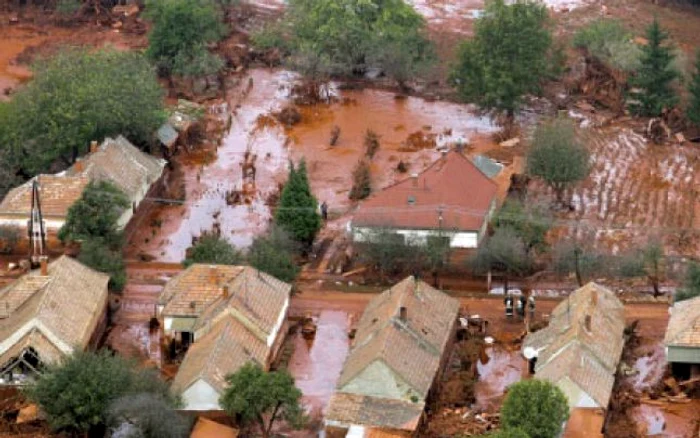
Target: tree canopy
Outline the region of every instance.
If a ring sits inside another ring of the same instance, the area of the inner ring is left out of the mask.
[[[243,262],[243,256],[237,249],[224,238],[217,235],[209,234],[204,234],[198,240],[193,247],[189,248],[187,257],[183,262],[184,266],[186,267],[196,263],[230,265],[236,265]]]
[[[57,235],[63,241],[71,240],[76,241],[94,239],[100,239],[110,244],[121,240],[121,236],[117,229],[117,222],[126,209],[131,206],[127,196],[120,189],[110,182],[106,181],[93,181],[88,184],[78,201],[69,208],[66,221]]]
[[[547,247],[546,235],[553,223],[553,219],[549,211],[542,206],[529,203],[528,204],[515,200],[507,200],[495,216],[493,224],[496,229],[503,227],[512,228],[522,240],[528,252],[532,250],[543,250]]]
[[[631,85],[637,90],[633,94],[629,105],[630,109],[637,115],[653,117],[660,116],[664,110],[671,110],[678,102],[678,97],[673,87],[674,81],[680,77],[679,73],[673,65],[675,57],[674,49],[667,44],[668,34],[661,27],[655,18],[646,31],[646,38],[648,42],[641,50],[640,66],[636,74],[631,80]]]
[[[221,9],[211,0],[147,0],[146,5],[146,14],[153,22],[153,29],[149,35],[148,55],[164,73],[173,73],[184,76],[197,76],[215,73],[223,66],[223,62],[207,50],[207,45],[218,41],[225,35],[227,30],[222,20]]]
[[[87,151],[91,141],[121,134],[138,144],[144,145],[151,140],[155,131],[165,118],[163,107],[163,91],[158,82],[153,68],[145,57],[137,52],[108,49],[90,52],[77,49],[64,49],[51,58],[41,60],[33,65],[34,79],[16,93],[0,116],[4,128],[0,128],[0,142],[10,164],[27,177],[71,164],[82,153]]]
[[[288,179],[281,193],[280,200],[275,213],[275,224],[286,231],[295,240],[307,248],[312,244],[315,237],[321,226],[321,220],[316,199],[311,192],[305,163],[303,159],[297,167],[290,162]]]
[[[82,242],[78,259],[83,264],[110,276],[109,286],[110,290],[117,292],[121,292],[125,287],[127,280],[125,266],[120,246],[115,249],[105,244],[103,240],[92,238]]]
[[[254,423],[258,425],[264,438],[271,436],[271,428],[277,420],[284,420],[294,427],[299,427],[303,424],[304,418],[303,408],[300,403],[302,394],[300,390],[295,387],[294,380],[286,370],[266,372],[254,364],[248,363],[236,372],[226,377],[228,385],[221,397],[219,403],[228,414],[241,419],[244,425]]]
[[[633,248],[626,253],[620,256],[618,268],[620,276],[627,277],[638,277],[643,276],[648,279],[653,289],[654,297],[658,297],[661,294],[660,285],[666,278],[667,274],[666,256],[663,243],[655,238],[650,238],[645,245],[637,248]]]
[[[190,437],[191,419],[173,409],[172,404],[158,394],[148,393],[138,393],[123,396],[111,403],[107,413],[107,424],[113,432],[112,437],[121,436],[127,436],[131,438],[185,438]],[[117,433],[129,429],[129,434],[124,435]]]
[[[501,274],[505,277],[505,293],[507,293],[508,283],[508,279],[513,276],[521,276],[530,272],[534,261],[528,252],[525,244],[514,228],[503,226],[496,229],[493,235],[487,238],[479,247],[475,256],[469,262],[472,268],[477,272],[482,272],[495,271]]]
[[[561,431],[562,426],[569,416],[569,407],[566,397],[560,389],[550,382],[536,379],[531,379],[518,382],[509,387],[505,400],[501,408],[501,420],[502,428],[506,430],[517,428],[522,430],[529,438],[550,438],[558,436]]]
[[[700,50],[697,50],[695,57],[695,71],[694,71],[689,89],[690,100],[687,112],[688,119],[697,126],[700,126]]]
[[[675,297],[675,301],[681,301],[700,296],[700,265],[695,262],[691,262],[688,267],[685,276],[682,286],[677,291]]]
[[[584,179],[588,176],[590,168],[589,159],[589,153],[586,147],[577,140],[576,134],[573,122],[564,118],[558,118],[543,123],[537,127],[533,140],[527,155],[527,173],[541,179],[554,190],[558,202],[563,202],[564,190],[575,183]]]
[[[253,267],[277,278],[282,281],[290,283],[294,281],[299,271],[299,269],[294,260],[295,243],[289,237],[285,231],[273,226],[268,234],[256,237],[253,241],[248,251],[247,259],[249,264]]]
[[[433,57],[432,45],[425,36],[425,21],[412,7],[402,0],[289,0],[287,20],[291,23],[292,40],[290,44],[292,51],[308,50],[326,59],[337,73],[345,74],[363,72],[369,67],[378,67],[401,84],[415,75],[420,68]]]
[[[519,108],[523,96],[530,93],[538,93],[542,82],[550,72],[548,55],[552,44],[552,37],[549,28],[548,12],[544,4],[520,0],[508,5],[502,0],[490,0],[486,5],[484,14],[474,22],[475,36],[461,44],[451,78],[459,93],[465,100],[476,103],[485,109],[512,115]]]
[[[35,384],[27,387],[26,394],[32,402],[37,403],[46,416],[51,426],[56,430],[65,430],[75,432],[86,432],[106,425],[107,410],[114,401],[125,395],[141,393],[151,393],[159,395],[172,407],[176,407],[177,401],[169,392],[166,384],[150,371],[138,369],[136,365],[119,356],[114,356],[104,351],[99,353],[77,352],[57,364],[48,366],[37,377]]]

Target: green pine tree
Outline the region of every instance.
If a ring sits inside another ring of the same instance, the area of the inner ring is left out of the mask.
[[[647,29],[646,34],[648,44],[642,48],[641,65],[631,82],[632,86],[639,90],[634,97],[635,102],[630,103],[630,110],[637,115],[653,117],[661,115],[664,109],[670,109],[678,103],[678,97],[672,86],[673,82],[680,76],[672,64],[675,58],[673,47],[665,43],[669,35],[661,27],[656,18]]]
[[[283,189],[275,216],[275,223],[289,233],[292,238],[306,247],[310,246],[321,226],[321,219],[317,209],[318,205],[316,198],[312,195],[308,179],[305,161],[302,159],[297,168],[291,162],[288,180]]]
[[[700,49],[696,52],[695,71],[689,88],[690,100],[687,116],[691,122],[700,127]]]

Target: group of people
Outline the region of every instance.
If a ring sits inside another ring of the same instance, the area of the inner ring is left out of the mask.
[[[532,294],[527,298],[523,295],[515,297],[508,293],[504,299],[505,313],[507,318],[512,318],[515,312],[519,318],[525,318],[526,307],[530,314],[530,318],[533,318],[535,313],[535,298]]]

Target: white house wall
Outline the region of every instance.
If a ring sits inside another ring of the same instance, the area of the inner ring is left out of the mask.
[[[445,232],[445,237],[450,237],[450,248],[478,248],[479,234],[475,231],[465,231],[463,232]],[[402,229],[397,229],[392,231],[405,237],[405,241],[412,244],[421,245],[425,244],[428,236],[435,236],[439,233],[435,230],[424,230]],[[378,234],[379,230],[366,227],[353,227],[352,232],[353,240],[357,242],[371,242],[374,235]]]
[[[11,219],[7,218],[0,218],[0,226],[14,226],[18,227],[26,233],[29,219],[29,213],[26,218],[20,218],[22,219],[15,218]],[[48,219],[44,218],[44,226],[46,230],[52,230],[56,231],[60,229],[65,223],[65,219],[56,219],[58,220]]]
[[[184,404],[184,410],[193,411],[198,411],[221,410],[218,402],[220,395],[214,388],[201,378],[194,383],[185,391],[182,393],[182,397]]]

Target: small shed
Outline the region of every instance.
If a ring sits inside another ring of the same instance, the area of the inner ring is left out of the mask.
[[[687,378],[694,374],[700,374],[700,297],[697,297],[675,303],[670,310],[670,317],[664,341],[666,349],[667,360],[672,366],[673,371],[678,377]]]

